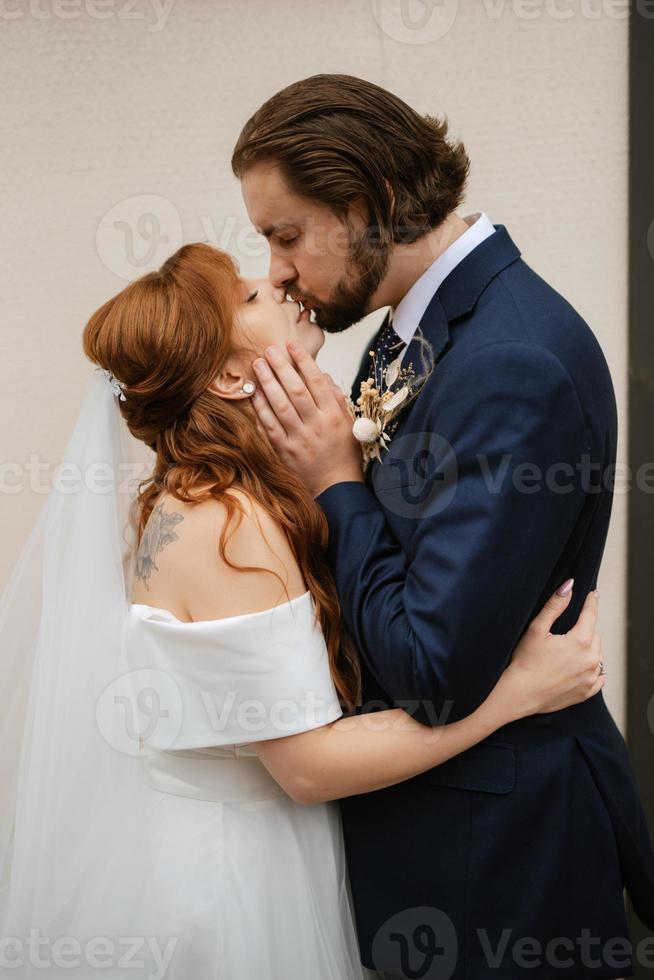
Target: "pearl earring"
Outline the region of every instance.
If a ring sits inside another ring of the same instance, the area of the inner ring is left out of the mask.
[[[241,389],[241,393],[248,395],[252,395],[256,389],[255,383],[249,381],[244,383]]]

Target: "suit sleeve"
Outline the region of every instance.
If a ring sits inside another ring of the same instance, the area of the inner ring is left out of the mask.
[[[426,724],[457,720],[477,708],[492,690],[535,609],[577,521],[586,498],[579,463],[589,451],[584,417],[572,380],[560,361],[546,350],[521,343],[492,343],[474,351],[459,369],[434,374],[420,398],[431,398],[426,424],[430,432],[401,437],[404,464],[419,469],[423,489],[415,503],[407,502],[406,486],[383,491],[384,508],[405,518],[395,526],[407,528],[403,543],[394,538],[378,498],[365,483],[346,482],[332,486],[317,498],[329,522],[329,551],[345,622],[372,674],[392,700]],[[435,436],[435,447],[426,462],[424,436]]]

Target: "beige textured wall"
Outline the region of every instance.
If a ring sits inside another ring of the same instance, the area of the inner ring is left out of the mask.
[[[626,422],[626,192],[627,26],[624,0],[353,0],[40,0],[0,0],[0,139],[3,175],[0,185],[0,283],[2,312],[0,402],[0,518],[2,529],[0,585],[4,583],[33,521],[76,414],[88,369],[80,352],[80,332],[87,317],[102,301],[184,241],[211,240],[238,253],[245,273],[265,271],[265,249],[248,232],[238,188],[228,169],[230,150],[244,120],[269,94],[293,80],[323,70],[359,74],[392,89],[422,111],[447,112],[454,132],[465,139],[474,164],[465,213],[484,208],[495,222],[505,223],[530,263],[572,301],[593,326],[608,357],[616,386],[624,434]],[[600,584],[612,709],[623,724],[625,493],[618,496]],[[329,338],[323,357],[324,367],[347,382],[374,323],[368,321],[341,338]]]

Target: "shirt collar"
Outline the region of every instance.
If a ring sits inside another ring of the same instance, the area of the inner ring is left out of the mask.
[[[436,259],[407,292],[396,308],[392,317],[393,328],[400,338],[407,344],[411,341],[430,301],[446,278],[463,259],[488,237],[495,233],[495,227],[484,212],[464,218],[470,227],[440,255]]]

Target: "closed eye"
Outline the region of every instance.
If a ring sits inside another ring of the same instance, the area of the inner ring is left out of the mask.
[[[246,303],[249,303],[253,301],[258,295],[258,289],[253,291],[253,292],[249,294],[246,300]]]

